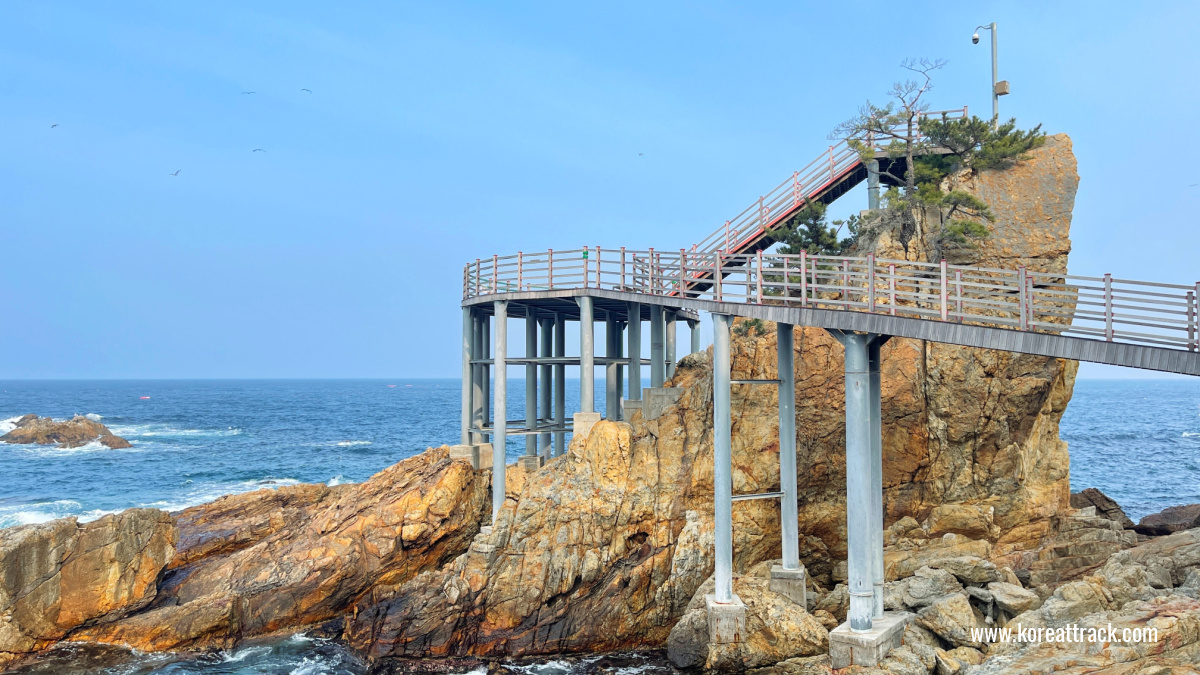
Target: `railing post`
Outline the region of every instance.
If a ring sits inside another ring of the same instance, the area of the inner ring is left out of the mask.
[[[715,300],[719,302],[723,301],[722,285],[721,281],[722,273],[722,254],[720,249],[715,252],[714,275]]]
[[[1026,276],[1028,289],[1027,292],[1027,314],[1026,325],[1029,330],[1036,330],[1036,316],[1035,312],[1036,306],[1036,299],[1034,277],[1028,274]]]
[[[685,249],[680,249],[680,274],[679,293],[680,297],[686,297],[687,285],[686,251]]]
[[[1023,331],[1028,329],[1025,322],[1026,318],[1027,289],[1026,274],[1027,274],[1026,267],[1022,265],[1018,268],[1019,301],[1019,317],[1018,328]]]
[[[764,197],[760,195],[759,202],[759,230],[765,231],[767,223],[766,218],[764,203]]]
[[[957,322],[962,323],[963,319],[962,273],[962,269],[956,269],[955,273],[956,305]]]
[[[833,147],[831,144],[828,149],[829,175],[829,179],[831,183],[834,176],[834,166],[833,151]]]
[[[725,249],[727,250],[731,247],[730,240],[730,222],[728,219],[725,223]]]
[[[842,273],[841,296],[842,304],[844,310],[849,309],[849,264],[848,260],[844,259],[842,261]]]
[[[519,291],[523,290],[523,252],[519,251],[518,254],[518,269],[517,290]]]
[[[1113,341],[1114,334],[1113,327],[1112,274],[1104,274],[1104,281],[1105,323],[1105,339],[1110,342]]]
[[[806,274],[807,272],[807,254],[806,250],[802,250],[800,256],[800,273],[802,304],[803,308],[808,306],[808,287]]]
[[[651,294],[655,294],[655,252],[653,247],[649,247],[648,264],[649,285],[647,292]]]
[[[582,249],[583,285],[585,289],[589,287],[589,271],[588,256],[589,250],[587,246],[583,246]]]
[[[1196,291],[1187,291],[1187,316],[1188,350],[1193,351],[1200,350],[1200,341],[1196,341],[1197,331],[1198,308],[1196,301],[1200,296],[1200,283],[1196,283]]]
[[[800,203],[801,194],[801,189],[799,179],[799,172],[795,171],[793,175],[793,198],[794,208],[798,208]]]
[[[757,252],[756,260],[757,258],[757,267],[756,280],[757,290],[756,294],[757,298],[757,304],[762,304],[763,291],[762,278],[763,269],[762,264],[762,252],[761,250]]]
[[[475,291],[477,295],[483,294],[482,288],[481,269],[481,259],[477,257],[475,264]]]
[[[498,292],[498,256],[494,254],[493,259],[492,289],[493,294]]]
[[[596,288],[600,289],[602,285],[601,278],[601,249],[599,245],[595,247],[596,255],[595,260],[596,282]]]
[[[811,282],[813,301],[813,306],[817,308],[819,297],[819,276],[818,278],[819,255],[818,258],[811,261],[811,268],[812,282]]]
[[[547,283],[550,290],[554,289],[553,276],[553,249],[548,249],[547,256],[547,263],[548,267],[547,274]]]
[[[940,293],[940,312],[942,321],[948,320],[948,269],[946,259],[940,260],[940,280],[941,284]]]
[[[783,289],[782,293],[785,306],[790,306],[790,283],[788,271],[788,256],[783,254],[782,258],[783,264],[782,263],[783,273]]]
[[[875,296],[875,257],[873,252],[867,254],[868,275],[867,273],[868,295],[867,301],[868,305],[868,312],[875,312],[875,307],[876,303]]]
[[[620,253],[620,278],[621,290],[624,291],[628,290],[626,275],[626,248],[621,246]]]
[[[895,277],[896,273],[895,263],[889,263],[889,298],[890,316],[896,316],[896,299],[895,295],[896,287]]]

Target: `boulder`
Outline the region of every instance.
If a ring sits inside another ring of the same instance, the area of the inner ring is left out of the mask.
[[[714,584],[711,579],[702,584],[683,616],[668,636],[668,656],[676,666],[685,668],[701,666],[710,671],[738,672],[778,663],[791,658],[818,655],[828,651],[828,631],[810,614],[786,596],[769,590],[769,580],[756,577],[745,576],[735,579],[734,592],[746,606],[746,630],[741,642],[725,644],[710,644],[703,596],[713,592]]]
[[[1083,490],[1077,493],[1072,493],[1070,497],[1070,504],[1072,508],[1079,509],[1090,507],[1095,507],[1097,514],[1105,518],[1117,522],[1125,529],[1133,529],[1134,525],[1116,501],[1112,499],[1096,488],[1092,487]]]
[[[183,565],[173,566],[153,604],[136,614],[109,623],[78,629],[68,639],[123,644],[142,650],[172,650],[231,645],[241,638],[312,625],[337,617],[375,585],[403,582],[442,565],[465,548],[476,533],[487,503],[488,474],[475,472],[467,461],[452,460],[445,446],[402,461],[362,483],[331,488],[308,486],[236,496],[187,510],[178,515],[185,535],[180,541]]]
[[[1041,603],[1040,597],[1035,593],[1016,585],[1000,581],[994,581],[987,584],[987,589],[991,595],[991,599],[997,607],[1011,616],[1015,616],[1029,610],[1037,608]]]
[[[1159,512],[1143,517],[1133,528],[1137,533],[1149,536],[1163,536],[1181,531],[1200,527],[1200,504],[1185,505],[1169,507]]]
[[[160,576],[173,554],[177,530],[167,513],[151,509],[132,509],[81,525],[73,518],[0,530],[0,663],[48,647],[82,625],[106,625],[146,606],[155,599]]]
[[[915,572],[914,576],[902,580],[885,583],[884,600],[885,610],[915,610],[929,605],[945,595],[962,591],[963,587],[956,577],[946,570],[923,567]]]
[[[965,585],[981,586],[1000,579],[1000,573],[996,566],[989,561],[972,556],[958,556],[960,557],[942,558],[932,560],[928,563],[929,567],[949,572]]]
[[[936,675],[961,675],[968,672],[970,667],[981,664],[984,659],[983,652],[970,647],[958,647],[952,650],[936,650]]]
[[[35,415],[25,415],[18,420],[14,429],[0,437],[0,441],[13,444],[24,444],[57,445],[64,448],[76,448],[97,440],[108,448],[128,448],[132,446],[128,441],[115,435],[103,424],[83,416],[76,416],[68,420],[59,422],[49,417],[39,418]]]
[[[955,646],[966,646],[979,648],[983,645],[972,638],[972,629],[979,626],[976,614],[965,594],[955,593],[944,596],[917,613],[916,623],[933,633],[946,642]]]

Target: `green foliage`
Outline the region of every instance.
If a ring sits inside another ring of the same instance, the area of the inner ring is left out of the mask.
[[[841,255],[852,246],[859,232],[859,221],[856,215],[845,221],[838,220],[829,225],[826,220],[826,205],[817,202],[807,205],[780,227],[775,236],[783,244],[779,250],[782,254],[794,255],[804,251],[816,255]],[[849,237],[838,239],[843,227],[847,229]]]
[[[947,150],[953,157],[942,156],[941,162],[958,161],[965,167],[977,170],[1004,169],[1027,157],[1029,151],[1044,144],[1045,136],[1040,124],[1029,130],[1018,130],[1015,117],[993,129],[992,122],[976,117],[948,120],[929,119],[922,121],[921,129],[930,144]]]
[[[943,228],[940,233],[940,243],[945,247],[976,247],[975,240],[986,238],[991,235],[987,227],[975,221],[959,219],[951,219]]]
[[[767,334],[767,329],[763,320],[756,318],[751,318],[747,319],[741,319],[736,322],[732,330],[733,334],[740,337],[744,337],[752,331],[757,336],[761,336]]]

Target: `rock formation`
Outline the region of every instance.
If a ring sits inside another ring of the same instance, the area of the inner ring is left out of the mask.
[[[28,414],[17,420],[15,428],[0,437],[0,441],[13,444],[26,444],[57,445],[63,448],[76,448],[97,440],[107,447],[116,449],[133,447],[128,441],[114,434],[103,424],[83,416],[76,416],[66,421],[58,422],[49,417],[40,418],[33,414]]]
[[[1185,505],[1169,507],[1160,512],[1145,516],[1133,528],[1137,533],[1150,536],[1162,536],[1189,529],[1200,527],[1200,504]]]
[[[72,517],[45,524],[0,529],[0,668],[7,661],[48,647],[79,626],[108,623],[145,607],[155,599],[161,572],[173,554],[176,532],[172,519],[164,512],[148,509],[133,509],[80,525]]]
[[[1070,504],[1073,509],[1081,509],[1091,506],[1095,507],[1097,515],[1119,523],[1123,529],[1134,529],[1134,524],[1117,503],[1098,489],[1093,487],[1085,489],[1078,493],[1071,493]]]

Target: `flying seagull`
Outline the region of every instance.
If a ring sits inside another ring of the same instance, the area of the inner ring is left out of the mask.
[[[638,153],[639,158],[640,157],[643,156],[643,153]]]
[[[178,170],[175,172],[167,175],[174,176],[178,176],[181,170]]]
[[[253,149],[252,152],[266,152],[264,149],[260,148],[255,148],[257,149]]]
[[[50,128],[55,128],[60,125],[57,124],[57,123],[53,123]]]
[[[254,94],[257,92],[253,91],[242,91],[241,94],[246,95]]]
[[[313,92],[309,89],[305,88],[301,88],[300,91],[305,92],[307,92],[311,94]]]

